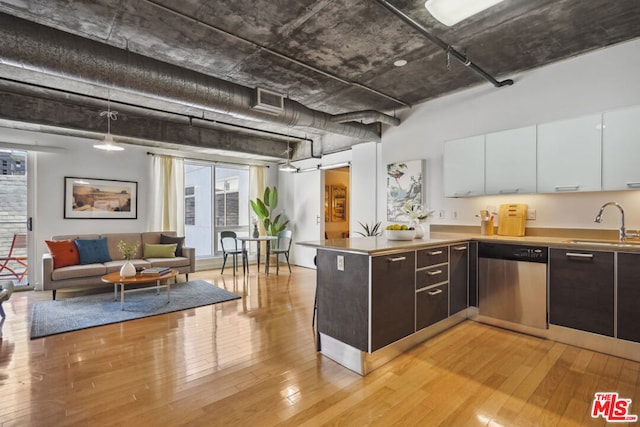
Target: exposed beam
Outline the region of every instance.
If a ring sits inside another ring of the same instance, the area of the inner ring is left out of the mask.
[[[260,137],[255,135],[224,131],[213,127],[215,125],[199,120],[191,121],[166,114],[156,117],[149,117],[136,112],[134,107],[125,107],[112,104],[112,109],[119,111],[118,120],[112,121],[111,131],[117,141],[118,136],[186,146],[244,153],[275,158],[285,159],[286,141]],[[55,100],[0,90],[0,118],[3,119],[95,133],[97,138],[106,132],[106,120],[98,114],[107,107],[90,100],[82,101],[70,95],[67,100]]]

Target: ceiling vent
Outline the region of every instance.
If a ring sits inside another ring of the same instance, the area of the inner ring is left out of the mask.
[[[279,93],[260,88],[256,88],[256,94],[252,108],[259,111],[275,115],[280,115],[284,110],[284,96]]]

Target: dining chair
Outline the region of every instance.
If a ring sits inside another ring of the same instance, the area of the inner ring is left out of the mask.
[[[11,276],[15,277],[19,284],[22,282],[23,278],[27,275],[28,271],[27,256],[25,255],[18,256],[14,254],[14,250],[27,248],[27,233],[18,233],[13,236],[12,242],[7,255],[0,257],[0,276]],[[25,268],[22,272],[16,270],[19,268],[14,265],[10,265],[10,263],[16,263]],[[10,273],[1,273],[6,270]]]
[[[271,254],[276,254],[276,274],[280,273],[279,272],[279,255],[284,253],[289,270],[290,274],[291,272],[289,257],[290,248],[292,240],[292,230],[283,230],[277,234],[276,247],[270,250]]]
[[[232,231],[222,231],[220,234],[221,239],[221,243],[223,254],[223,264],[221,274],[223,274],[227,259],[228,256],[231,255],[233,259],[233,273],[235,276],[237,269],[237,259],[238,255],[243,255],[243,273],[245,266],[244,259],[245,255],[243,251],[242,247],[238,247],[238,242],[236,233]]]

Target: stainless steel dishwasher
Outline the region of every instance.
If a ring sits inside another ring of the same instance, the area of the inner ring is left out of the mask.
[[[480,242],[478,246],[478,267],[479,315],[541,329],[547,329],[547,277],[548,247]]]

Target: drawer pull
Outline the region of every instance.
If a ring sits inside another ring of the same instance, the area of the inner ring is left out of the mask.
[[[406,260],[406,257],[402,256],[401,257],[389,258],[388,259],[389,262],[397,262]]]
[[[443,292],[442,289],[436,289],[438,290],[428,291],[427,292],[429,296],[434,296],[439,294]]]
[[[565,255],[568,257],[589,258],[593,258],[593,254],[577,253],[568,252]]]
[[[564,186],[555,186],[555,190],[560,192],[563,191],[576,191],[579,189],[579,185],[568,185]]]
[[[435,276],[441,274],[442,274],[443,271],[441,270],[436,270],[434,271],[426,271],[427,275],[431,276]]]
[[[628,186],[626,187],[633,188],[640,188],[640,182],[629,182],[625,184]]]
[[[441,250],[437,250],[439,251],[434,251],[428,252],[428,256],[429,255],[433,256],[440,255],[444,252]]]
[[[519,188],[514,188],[516,189],[503,189],[499,190],[499,194],[514,194],[519,192]]]
[[[467,246],[460,246],[458,247],[453,247],[452,249],[455,251],[463,251],[467,250]]]

